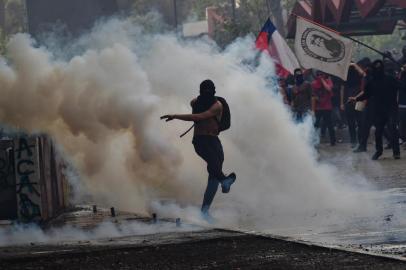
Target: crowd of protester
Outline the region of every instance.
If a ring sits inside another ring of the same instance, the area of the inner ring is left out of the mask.
[[[386,53],[383,58],[372,61],[368,58],[364,58],[357,62],[350,65],[346,81],[317,70],[308,70],[296,69],[291,77],[278,79],[279,89],[284,102],[291,110],[295,121],[300,122],[309,115],[313,115],[315,127],[321,136],[325,136],[328,130],[330,145],[335,146],[337,142],[336,130],[347,128],[350,142],[354,153],[367,152],[367,144],[371,128],[375,127],[375,152],[371,159],[376,160],[383,154],[383,136],[387,142],[386,149],[392,149],[394,159],[400,159],[400,144],[406,151],[406,45],[402,51],[403,56],[397,62],[390,53]]]

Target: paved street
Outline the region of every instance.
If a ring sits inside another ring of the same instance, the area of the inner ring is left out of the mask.
[[[102,221],[111,221],[118,226],[130,222],[127,226],[131,226],[132,221],[153,228],[147,231],[143,226],[143,231],[117,237],[104,237],[86,240],[75,240],[52,243],[33,243],[17,246],[0,248],[0,269],[12,270],[19,269],[162,269],[289,269],[405,269],[406,262],[385,257],[376,257],[361,253],[373,253],[398,258],[406,258],[406,229],[388,219],[386,227],[382,231],[360,230],[355,221],[354,226],[338,231],[331,228],[323,232],[310,234],[300,234],[295,237],[306,242],[295,242],[293,238],[274,237],[265,233],[250,234],[185,225],[178,228],[172,220],[163,221],[156,224],[149,218],[141,217],[130,213],[118,212],[115,218],[110,217],[109,209],[99,209],[96,215],[89,206],[72,210],[80,212],[69,213],[54,221],[53,226],[68,224],[73,227],[90,230]],[[406,157],[400,160],[393,160],[390,151],[386,151],[381,161],[370,161],[374,145],[369,145],[370,152],[354,155],[347,143],[341,143],[334,147],[324,144],[318,145],[319,161],[333,164],[341,170],[362,174],[382,193],[396,194],[395,198],[401,200],[394,205],[403,208],[406,201]],[[154,226],[158,226],[160,232],[155,232]],[[329,243],[324,239],[334,239]],[[126,227],[119,227],[118,232]],[[360,253],[348,252],[350,250]]]
[[[371,158],[375,150],[374,144],[368,144],[368,153],[353,153],[348,143],[338,143],[336,146],[332,147],[328,144],[322,144],[318,147],[320,155],[319,160],[322,162],[326,162],[330,163],[344,171],[360,173],[366,177],[370,183],[383,190],[393,188],[406,188],[406,151],[401,152],[402,157],[399,161],[393,159],[391,150],[384,150],[383,156],[377,161],[372,161]],[[401,151],[404,149],[401,146]]]
[[[132,238],[128,238],[127,244],[120,246],[109,245],[105,246],[89,245],[80,247],[74,246],[65,246],[65,251],[49,253],[38,250],[33,254],[24,256],[3,258],[0,262],[0,269],[14,270],[31,269],[51,270],[66,269],[173,269],[345,269],[405,269],[406,262],[323,248],[252,235],[241,234],[233,232],[213,230],[203,232],[191,233],[172,233],[172,241],[159,243],[160,239],[169,239],[167,234],[158,234],[145,237],[143,242],[134,241],[130,244]]]

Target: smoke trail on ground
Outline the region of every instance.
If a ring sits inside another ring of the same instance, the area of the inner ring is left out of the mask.
[[[315,150],[310,143],[312,132],[310,119],[302,125],[294,125],[289,113],[266,79],[273,68],[272,62],[264,56],[259,67],[254,70],[241,65],[242,60],[255,57],[252,37],[238,40],[222,53],[208,41],[180,41],[171,34],[147,35],[129,21],[113,19],[96,27],[67,48],[65,58],[47,48],[36,46],[34,41],[26,34],[18,34],[11,39],[7,48],[7,59],[0,62],[0,122],[31,132],[39,131],[48,133],[59,143],[78,169],[85,187],[99,204],[114,206],[123,210],[146,213],[150,207],[171,214],[179,210],[159,203],[159,198],[170,198],[176,205],[199,206],[207,179],[204,163],[194,154],[190,135],[180,140],[178,135],[190,125],[184,122],[161,123],[158,116],[168,113],[190,113],[189,101],[197,95],[199,82],[210,77],[216,84],[218,95],[226,97],[232,109],[232,129],[221,135],[225,151],[225,171],[236,171],[238,178],[229,195],[218,194],[214,206],[218,211],[214,213],[225,225],[256,228],[314,221],[310,217],[321,216],[341,221],[362,213],[366,215],[376,209],[372,202],[349,183],[363,181],[362,177],[344,176],[330,165],[317,163]]]
[[[129,221],[116,224],[109,222],[103,222],[91,230],[85,230],[73,227],[74,226],[65,226],[62,228],[52,228],[46,231],[36,226],[13,226],[6,229],[0,228],[0,247],[7,246],[22,245],[32,243],[61,244],[61,242],[76,244],[74,242],[87,240],[108,239],[119,237],[142,235],[147,235],[161,233],[195,231],[201,230],[199,228],[185,225],[181,227],[175,227],[174,223],[165,222],[161,222],[157,224],[149,224],[133,221]]]

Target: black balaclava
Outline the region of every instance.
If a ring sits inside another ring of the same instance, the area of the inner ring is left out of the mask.
[[[372,65],[372,75],[374,79],[379,79],[383,78],[385,73],[383,61],[381,60],[375,60]],[[378,67],[375,66],[379,64],[381,65]]]
[[[301,69],[295,69],[294,71],[294,75],[295,83],[297,86],[301,85],[304,81],[304,77],[302,72]],[[299,72],[302,73],[298,75],[295,73]]]
[[[366,69],[369,65],[370,67],[371,62],[370,58],[366,57],[362,58],[359,62],[358,60],[357,65],[359,65],[362,69]]]
[[[216,93],[215,88],[213,81],[209,80],[204,80],[200,85],[200,94],[197,98],[197,99],[193,106],[193,113],[200,113],[206,111],[216,102],[215,93]]]

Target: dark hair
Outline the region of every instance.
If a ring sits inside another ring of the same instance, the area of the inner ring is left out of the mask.
[[[366,57],[363,58],[356,63],[363,68],[367,68],[371,63],[371,62],[370,58]]]
[[[302,73],[303,73],[301,69],[300,68],[296,68],[294,71],[294,74],[298,71]]]

